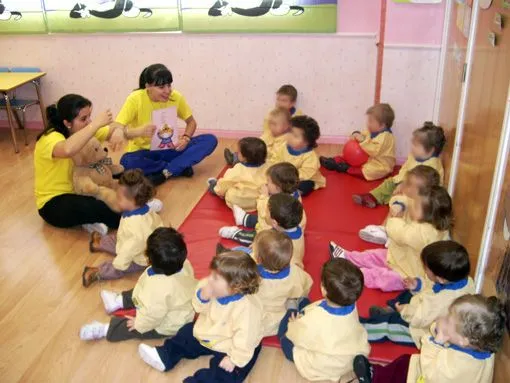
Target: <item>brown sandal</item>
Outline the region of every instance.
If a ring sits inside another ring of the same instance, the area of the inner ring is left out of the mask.
[[[90,234],[89,245],[89,251],[92,253],[100,252],[100,250],[99,249],[94,247],[94,246],[96,243],[100,243],[102,237],[100,233],[95,231],[94,231]]]
[[[85,266],[82,275],[82,283],[83,287],[88,287],[99,280],[99,269],[95,267],[91,267]]]

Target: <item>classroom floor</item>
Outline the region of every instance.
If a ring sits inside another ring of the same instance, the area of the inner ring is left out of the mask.
[[[21,151],[18,155],[13,152],[8,129],[0,129],[0,188],[2,195],[0,202],[0,309],[0,380],[6,383],[23,381],[28,382],[178,382],[198,369],[207,366],[207,359],[181,362],[173,372],[165,374],[155,371],[139,359],[137,352],[138,341],[130,341],[113,344],[105,341],[83,342],[78,337],[80,326],[94,320],[107,321],[108,317],[103,309],[99,294],[100,289],[123,290],[134,287],[137,277],[99,284],[87,289],[81,287],[81,274],[84,265],[100,263],[106,256],[90,254],[88,250],[88,234],[82,230],[63,230],[50,227],[38,216],[33,195],[33,151],[36,133],[29,132],[30,146],[24,147],[18,134]],[[235,141],[222,139],[213,155],[195,168],[195,176],[191,179],[180,179],[169,182],[158,189],[158,196],[165,204],[162,216],[166,224],[179,226],[205,192],[207,177],[216,176],[224,166],[223,149],[233,145]],[[247,382],[305,382],[290,362],[286,361],[280,349],[264,348],[256,365]],[[337,145],[322,145],[318,151],[326,156],[338,152]],[[115,160],[120,154],[113,154]]]

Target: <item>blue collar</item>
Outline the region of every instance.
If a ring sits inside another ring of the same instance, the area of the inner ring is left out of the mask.
[[[157,274],[158,274],[152,267],[152,266],[148,268],[147,269],[147,273],[149,276],[153,276]]]
[[[293,197],[297,200],[299,200],[300,196],[300,194],[298,190],[296,190],[293,194],[292,192],[292,197]]]
[[[226,305],[232,302],[238,301],[238,300],[242,299],[244,295],[240,294],[234,294],[236,295],[224,296],[226,297],[217,298],[218,303],[219,303],[222,305]]]
[[[392,132],[391,128],[385,128],[385,129],[379,132],[370,133],[370,137],[373,139],[377,137],[380,133],[381,134],[385,132],[387,132],[391,134],[392,134]]]
[[[433,155],[427,158],[424,158],[414,157],[415,161],[419,163],[423,163],[433,158],[437,158],[439,156],[437,155]]]
[[[257,168],[262,166],[263,165],[265,164],[255,165],[257,164],[252,164],[241,162],[242,165],[249,168]]]
[[[287,147],[288,153],[294,156],[299,156],[299,155],[307,153],[313,150],[313,148],[308,147],[303,149],[297,150],[293,149],[288,144]]]
[[[301,238],[303,233],[302,230],[298,225],[297,227],[285,230],[284,231],[292,240],[296,240]]]
[[[145,205],[141,207],[130,211],[124,212],[122,213],[122,217],[125,218],[137,215],[143,215],[149,212],[150,209],[148,205]]]
[[[291,116],[292,116],[296,113],[296,109],[295,107],[291,107],[289,111]]]
[[[290,266],[288,266],[278,272],[274,273],[267,270],[261,265],[256,266],[258,267],[259,275],[264,279],[283,279],[289,276],[290,272]]]
[[[321,307],[327,312],[330,314],[338,316],[345,316],[353,312],[355,308],[355,305],[353,304],[349,306],[345,306],[335,307],[328,305],[327,301],[323,300],[319,305]]]
[[[433,292],[437,294],[438,293],[444,290],[458,290],[465,287],[468,283],[468,279],[467,278],[454,282],[448,283],[446,284],[434,283],[433,288]]]
[[[481,360],[487,359],[491,357],[492,353],[491,352],[474,350],[475,349],[466,348],[459,346],[451,344],[449,347],[450,348],[457,351],[465,353],[471,356],[476,359]]]

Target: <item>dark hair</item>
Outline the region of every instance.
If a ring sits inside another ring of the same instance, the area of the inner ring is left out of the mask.
[[[374,105],[367,109],[366,114],[374,117],[379,123],[384,125],[388,129],[392,127],[395,119],[395,115],[394,111],[390,105],[386,103],[380,103]]]
[[[250,165],[259,166],[265,163],[267,156],[267,147],[264,141],[259,138],[253,137],[246,137],[239,140],[238,144],[240,152],[246,161],[246,163]]]
[[[451,282],[455,282],[467,278],[470,272],[470,262],[468,253],[465,247],[454,241],[446,240],[432,243],[423,248],[421,255],[421,259],[424,265],[436,276]]]
[[[502,344],[505,331],[505,326],[507,318],[502,303],[494,296],[488,297],[478,294],[467,294],[456,299],[450,307],[449,311],[458,319],[457,328],[457,332],[468,339],[471,348],[481,351],[496,353],[500,348]]]
[[[293,128],[302,129],[304,137],[310,148],[314,148],[317,147],[317,141],[320,136],[320,128],[316,120],[308,116],[303,115],[301,116],[296,116],[291,119],[291,123]]]
[[[321,281],[322,285],[326,291],[326,298],[337,305],[344,306],[348,306],[354,304],[358,299],[363,291],[364,279],[363,275],[360,269],[348,260],[341,258],[336,258],[328,261],[323,265],[321,275]]]
[[[441,185],[441,179],[439,174],[436,169],[426,165],[419,165],[407,172],[406,177],[413,176],[420,179],[423,183],[423,184],[419,191],[422,194],[426,192],[426,190],[432,187]]]
[[[133,199],[137,206],[143,206],[152,199],[155,195],[155,189],[152,183],[143,175],[143,171],[140,169],[131,169],[125,171],[121,176],[118,183],[126,188],[127,197]]]
[[[256,256],[259,263],[268,271],[280,271],[289,266],[293,252],[293,243],[289,236],[282,232],[274,230],[264,230],[256,234],[254,241],[254,249],[256,249]]]
[[[187,257],[187,247],[182,235],[175,229],[167,227],[158,228],[148,237],[147,242],[146,254],[153,269],[157,272],[161,272],[167,275],[175,274],[181,270]]]
[[[54,131],[60,133],[67,139],[70,135],[69,129],[64,125],[64,120],[71,122],[78,116],[81,109],[92,106],[91,101],[82,96],[75,94],[68,94],[59,99],[59,101],[55,104],[49,105],[46,109],[46,118],[48,123],[46,127],[37,137],[38,141],[42,136]]]
[[[170,71],[165,65],[161,64],[152,64],[145,68],[140,75],[139,80],[139,89],[145,89],[147,84],[158,86],[173,84],[173,77]]]
[[[279,193],[271,196],[268,201],[268,208],[270,217],[276,221],[281,228],[286,229],[291,229],[297,227],[301,221],[303,216],[303,207],[300,201],[288,194],[284,193]]]
[[[253,294],[257,292],[259,287],[260,281],[257,265],[250,255],[242,251],[229,251],[214,256],[210,264],[210,269],[216,272],[226,280],[230,288],[234,293],[247,294]]]
[[[291,194],[297,191],[299,183],[299,173],[297,169],[293,164],[286,162],[282,162],[271,166],[267,171],[267,175],[275,185],[279,187],[283,193]]]
[[[438,230],[442,231],[449,230],[452,226],[453,217],[452,216],[452,201],[450,196],[445,188],[441,186],[433,186],[423,193],[421,195],[423,214],[422,222],[427,222],[433,225]]]
[[[296,88],[292,85],[288,84],[281,86],[276,93],[282,95],[290,96],[289,97],[292,102],[296,102],[298,96],[298,92]]]
[[[444,131],[442,127],[436,125],[429,121],[426,121],[420,129],[415,130],[413,133],[413,137],[417,139],[420,144],[424,147],[427,152],[433,149],[433,156],[439,156],[443,149],[446,142],[446,139]]]

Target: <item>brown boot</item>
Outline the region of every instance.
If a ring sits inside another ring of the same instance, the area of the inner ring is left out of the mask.
[[[100,279],[99,272],[99,268],[95,267],[90,267],[86,266],[83,271],[82,276],[82,284],[84,287],[88,287],[99,280]]]
[[[101,251],[99,249],[102,237],[102,235],[98,232],[94,231],[90,234],[89,245],[89,250],[92,254],[93,253]]]

